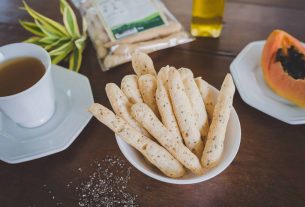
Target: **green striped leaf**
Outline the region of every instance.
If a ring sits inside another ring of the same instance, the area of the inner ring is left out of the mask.
[[[78,72],[80,68],[82,60],[82,50],[78,48],[74,48],[74,49],[70,56],[69,65],[69,69],[73,70],[74,71]]]
[[[46,37],[44,37],[39,40],[39,42],[43,43],[48,44],[48,45],[53,43],[59,40],[59,38],[58,37],[48,36]]]
[[[40,21],[43,25],[44,26],[49,26],[47,27],[54,29],[52,30],[57,31],[63,36],[67,36],[68,34],[64,26],[53,20],[44,16],[32,9],[27,5],[25,1],[23,1],[24,7],[29,14],[36,20]]]
[[[49,51],[55,47],[58,47],[63,44],[69,42],[67,41],[71,41],[71,38],[61,38],[51,44],[49,44],[44,48],[48,51]]]
[[[79,29],[78,26],[76,17],[71,7],[66,3],[65,4],[63,3],[64,4],[63,13],[63,21],[67,31],[72,37],[79,37],[80,35]],[[65,0],[61,0],[62,3]]]
[[[35,44],[40,46],[44,48],[47,46],[45,43],[40,42],[40,39],[42,38],[38,37],[31,37],[26,40],[24,41],[23,42]]]
[[[45,36],[54,37],[52,38],[58,37],[57,33],[56,32],[54,33],[52,32],[41,24],[38,20],[35,19],[35,21],[34,19],[35,23],[45,35]]]
[[[70,47],[68,48],[61,53],[57,55],[51,55],[52,63],[52,64],[56,64],[60,62],[67,57],[67,56],[73,49],[73,47]]]
[[[86,37],[84,36],[82,36],[82,37],[76,40],[75,43],[76,47],[81,50],[83,50],[85,46]]]
[[[33,36],[35,37],[31,37],[25,40],[24,42],[29,43],[38,44],[40,39],[42,38],[40,37],[39,37]]]
[[[57,56],[69,50],[70,52],[73,49],[74,45],[75,44],[71,41],[68,42],[57,48],[49,52],[50,55],[53,56]]]
[[[64,35],[59,31],[55,29],[49,25],[47,24],[43,24],[45,23],[41,22],[41,26],[50,33],[54,36],[60,37],[64,37],[67,35]]]
[[[37,25],[33,22],[31,22],[19,20],[19,22],[23,28],[24,28],[28,31],[36,35],[41,36],[45,36],[45,35]]]
[[[82,32],[83,34],[82,35],[86,37],[87,37],[87,34],[88,24],[85,18],[82,18]]]
[[[68,5],[67,1],[65,0],[60,0],[60,11],[63,16],[65,7],[69,6]]]

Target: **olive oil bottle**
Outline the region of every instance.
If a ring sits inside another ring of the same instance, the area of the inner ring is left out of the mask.
[[[222,20],[224,12],[224,6],[225,0],[193,0],[192,20],[191,23],[191,32],[193,36],[213,37],[216,38],[220,36],[222,29],[223,25],[222,24]]]

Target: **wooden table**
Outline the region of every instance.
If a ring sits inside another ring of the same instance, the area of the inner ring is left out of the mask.
[[[130,179],[124,194],[114,195],[119,200],[124,200],[127,194],[133,197],[135,206],[271,206],[305,206],[305,125],[294,126],[283,123],[249,106],[242,101],[237,92],[234,101],[234,106],[239,116],[242,129],[242,139],[239,151],[234,161],[223,173],[208,181],[192,185],[174,185],[159,182],[146,176],[134,168],[127,162],[117,146],[113,133],[106,127],[93,118],[72,145],[64,151],[44,158],[19,164],[12,165],[0,162],[0,207],[39,206],[78,206],[81,202],[81,195],[77,187],[89,180],[96,168],[92,167],[93,161],[102,162],[109,156],[121,160],[125,165],[127,171],[130,167]],[[219,39],[200,38],[191,43],[151,54],[157,69],[168,64],[178,67],[184,66],[192,69],[196,76],[201,76],[209,82],[219,88],[232,60],[245,45],[252,41],[264,39],[274,29],[280,28],[286,30],[301,40],[305,40],[305,3],[301,0],[232,0],[227,2],[225,12],[225,24],[223,32]],[[102,103],[109,107],[104,88],[107,82],[119,83],[123,76],[132,72],[131,65],[127,64],[104,73],[99,68],[93,47],[90,40],[84,54],[84,60],[80,72],[88,77],[91,83],[95,101]],[[0,0],[0,45],[21,41],[30,36],[18,23],[18,19],[29,19],[28,15],[23,11],[17,8],[22,5],[20,0]],[[191,10],[191,0],[185,0],[173,1],[167,0],[166,4],[188,30],[189,26]],[[50,1],[28,0],[29,5],[48,16],[57,20],[61,20],[57,0]],[[107,198],[111,197],[110,191]]]

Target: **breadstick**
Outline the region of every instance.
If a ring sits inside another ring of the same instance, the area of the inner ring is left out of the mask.
[[[125,63],[129,62],[131,60],[131,56],[112,55],[107,55],[103,61],[104,62],[104,66],[108,69],[107,70],[111,68],[119,65]]]
[[[132,74],[133,75],[128,75],[124,76],[124,77],[121,82],[121,89],[125,94],[128,98],[130,102],[130,103],[134,104],[135,103],[142,103],[143,101],[138,85],[138,78],[137,76]]]
[[[170,22],[169,21],[168,25],[161,26],[156,28],[154,28],[147,30],[141,32],[135,35],[129,36],[121,40],[120,40],[113,42],[109,42],[104,45],[107,47],[112,47],[113,45],[120,44],[132,43],[141,42],[149,40],[166,36],[178,31],[182,29],[181,25],[177,22],[172,22],[174,21]]]
[[[107,55],[107,51],[105,47],[103,46],[103,42],[100,40],[95,40],[94,43],[96,50],[98,58],[102,58],[101,59],[105,57]]]
[[[118,55],[129,55],[136,51],[140,52],[149,53],[166,48],[170,47],[174,45],[185,43],[185,40],[189,39],[188,38],[188,34],[185,32],[176,32],[166,37],[149,41],[132,44],[121,44],[116,47],[113,52],[113,54]]]
[[[195,118],[196,124],[198,128],[200,131],[201,136],[204,142],[206,141],[207,133],[208,135],[209,125],[208,118],[204,103],[201,96],[200,92],[194,80],[193,74],[191,70],[186,68],[181,68],[178,70],[179,72],[184,85],[186,95],[187,95],[190,101],[193,111]]]
[[[160,79],[164,86],[167,86],[165,87],[168,92],[167,82],[168,84],[168,78],[169,70],[171,69],[175,69],[175,68],[168,65],[166,66],[161,68],[158,73],[157,76],[158,79]]]
[[[135,72],[138,76],[144,75],[146,74],[150,74],[155,76],[156,75],[156,71],[155,71],[152,59],[146,54],[141,52],[137,52],[132,55],[132,65]]]
[[[133,119],[132,115],[130,114],[131,104],[126,96],[121,90],[115,83],[108,83],[105,88],[107,96],[112,107],[115,113],[122,118],[129,124],[137,130],[137,131],[150,138],[152,137],[137,121]]]
[[[216,166],[220,159],[223,151],[223,145],[225,137],[226,129],[232,107],[233,98],[235,90],[235,87],[231,75],[227,74],[221,88],[214,111],[212,121],[208,135],[207,141],[202,155],[201,162],[204,167],[210,168]]]
[[[100,121],[108,127],[118,135],[119,137],[142,153],[147,160],[158,168],[166,175],[173,178],[177,178],[184,175],[185,171],[182,165],[165,149],[155,142],[144,136],[132,127],[123,119],[116,115],[111,111],[105,107],[94,102],[88,110]]]
[[[158,112],[158,107],[156,102],[156,98],[157,82],[156,77],[150,74],[146,74],[139,77],[138,82],[139,89],[141,94],[144,101],[153,111],[158,117],[160,117],[159,110]]]
[[[147,105],[143,103],[137,103],[132,106],[131,112],[134,118],[139,122],[157,139],[160,144],[164,147],[183,165],[194,173],[198,175],[203,174],[203,169],[198,158],[191,151],[175,138],[171,132],[167,129],[155,115],[151,109]]]
[[[174,111],[184,142],[189,149],[200,158],[203,150],[203,142],[201,139],[200,132],[196,124],[196,122],[190,102],[188,96],[186,95],[184,86],[178,71],[174,69],[170,69],[169,73],[169,77],[168,84],[169,92]]]
[[[215,99],[214,97],[215,95],[209,84],[204,80],[200,77],[198,77],[194,79],[199,89],[201,96],[203,100],[208,114],[209,120],[212,120],[214,108],[215,106]],[[218,96],[218,91],[217,94]]]
[[[168,86],[167,87],[168,77],[168,72],[170,68],[171,67],[168,66],[161,68],[159,72],[158,71],[157,81],[156,102],[161,116],[162,122],[167,129],[173,133],[176,138],[179,142],[183,143],[183,141],[173,110],[169,95]]]
[[[110,40],[98,16],[95,12],[85,12],[84,17],[88,24],[88,32],[90,36],[93,40],[95,42],[96,40],[100,40],[103,44],[103,47],[105,47],[104,44]]]

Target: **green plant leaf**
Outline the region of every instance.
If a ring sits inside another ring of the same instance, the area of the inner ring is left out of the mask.
[[[42,38],[40,37],[33,36],[35,37],[31,37],[25,40],[24,41],[24,42],[29,43],[38,44],[40,39]]]
[[[87,34],[88,24],[85,18],[82,18],[82,30],[83,36],[87,37]]]
[[[48,53],[52,56],[56,56],[61,54],[67,51],[68,50],[72,51],[71,50],[73,49],[74,45],[75,44],[71,41],[68,42],[53,50]]]
[[[51,32],[47,29],[46,30],[46,26],[45,28],[40,22],[39,24],[39,21],[35,19],[35,23],[45,35],[46,36],[55,38],[58,37],[56,33],[55,34]]]
[[[48,37],[44,37],[39,40],[39,42],[44,43],[48,45],[53,43],[59,40],[59,38],[58,37],[50,36],[46,36]]]
[[[73,49],[73,47],[70,47],[66,48],[66,50],[63,50],[62,53],[57,54],[59,55],[53,55],[51,56],[52,60],[52,64],[56,64],[63,60],[63,59],[67,57],[67,56]]]
[[[64,8],[68,6],[68,4],[66,0],[60,0],[60,11],[63,16],[64,12]]]
[[[67,37],[63,37],[65,38],[61,38],[56,41],[52,43],[47,45],[45,48],[48,52],[49,51],[55,47],[58,47],[63,44],[69,41],[71,41],[71,38]]]
[[[36,37],[31,37],[24,41],[23,42],[29,43],[36,44],[44,48],[47,46],[45,43],[40,42],[40,39],[42,38],[38,37],[34,36]]]
[[[24,28],[28,31],[36,35],[41,36],[45,36],[45,35],[37,25],[33,22],[31,22],[19,20],[19,22],[23,28]]]
[[[78,39],[74,42],[77,48],[81,50],[83,50],[85,46],[86,37],[84,36],[82,36],[82,37]]]
[[[24,7],[27,12],[36,20],[40,21],[43,25],[43,26],[47,26],[51,28],[52,28],[53,32],[56,31],[62,35],[63,36],[67,36],[68,34],[64,26],[53,20],[47,17],[46,17],[39,13],[34,10],[27,5],[25,1],[23,1]]]
[[[78,26],[76,17],[71,7],[66,3],[62,3],[66,1],[62,0],[61,1],[61,4],[65,5],[63,7],[63,21],[67,31],[72,37],[79,37],[80,35],[79,28]]]
[[[74,49],[70,56],[69,63],[69,69],[73,70],[74,71],[78,72],[80,68],[82,60],[82,50],[78,48],[74,48]]]

